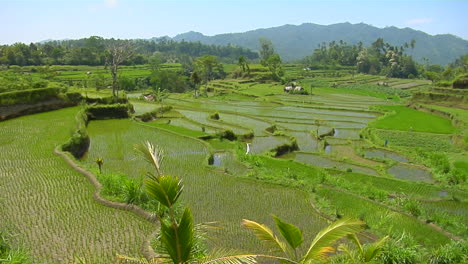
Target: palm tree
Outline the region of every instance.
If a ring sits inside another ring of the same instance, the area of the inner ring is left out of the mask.
[[[196,245],[197,241],[196,230],[190,208],[186,207],[181,216],[176,212],[175,208],[183,189],[182,181],[177,177],[165,175],[162,169],[163,161],[163,152],[148,141],[144,144],[136,147],[142,153],[144,158],[154,167],[154,173],[150,173],[145,182],[146,191],[149,197],[160,204],[161,208],[157,214],[160,225],[160,230],[158,238],[159,250],[160,253],[154,258],[149,260],[119,256],[118,259],[123,261],[137,263],[172,263],[176,264],[197,263],[210,264],[215,263],[219,264],[223,263],[236,264],[251,264],[256,263],[256,255],[247,254],[241,255],[231,255],[224,251],[217,251],[208,256],[199,257],[200,253]]]
[[[365,223],[359,220],[347,219],[341,219],[331,224],[320,231],[316,236],[303,256],[298,256],[298,248],[303,244],[303,236],[301,230],[297,227],[284,221],[277,217],[273,216],[275,223],[283,238],[283,239],[278,238],[268,226],[246,219],[242,220],[242,225],[246,228],[251,230],[257,237],[257,238],[265,243],[267,247],[277,252],[282,253],[282,257],[266,255],[261,256],[295,264],[302,264],[309,263],[315,260],[325,260],[329,257],[329,253],[335,252],[335,250],[331,245],[337,240],[347,236],[355,234],[363,230]]]
[[[348,248],[345,244],[341,244],[337,249],[344,252],[348,255],[349,260],[355,263],[369,263],[383,251],[384,245],[388,238],[388,236],[384,237],[378,241],[373,243],[366,246],[363,246],[355,234],[348,235],[349,239],[354,242],[357,248],[357,254],[353,251]]]

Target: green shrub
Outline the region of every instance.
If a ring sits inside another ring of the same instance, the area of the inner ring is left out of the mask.
[[[468,89],[468,75],[464,75],[459,77],[453,81],[452,87],[456,89]]]
[[[421,215],[421,208],[420,204],[415,200],[409,199],[403,202],[403,208],[412,214],[412,215],[417,217]]]
[[[289,152],[292,152],[299,149],[298,145],[295,139],[289,144],[284,144],[280,145],[273,149],[274,155],[276,157],[280,156]]]
[[[244,141],[246,140],[250,140],[254,138],[254,132],[252,131],[245,134],[243,134],[240,136],[240,140]]]
[[[222,132],[218,133],[218,136],[222,139],[227,139],[231,141],[233,141],[237,139],[237,137],[233,131],[228,129]]]
[[[62,148],[63,151],[67,151],[71,153],[75,158],[80,159],[86,152],[88,148],[90,143],[90,139],[85,129],[78,129],[72,136],[68,141],[68,142],[63,145]]]
[[[463,241],[452,241],[451,243],[444,245],[437,249],[433,251],[429,259],[428,264],[440,264],[463,263],[468,263],[468,242],[461,240]]]
[[[128,100],[126,96],[124,95],[122,95],[117,97],[111,96],[107,97],[95,98],[90,98],[86,97],[85,99],[88,104],[94,104],[92,103],[101,104],[127,104],[128,102]]]
[[[81,94],[82,93],[76,92],[69,92],[65,93],[65,95],[68,101],[75,103],[79,103],[83,98]]]
[[[213,113],[208,117],[211,119],[215,120],[219,120],[220,118],[219,113],[217,112]]]
[[[420,250],[419,246],[415,243],[413,239],[406,234],[404,234],[397,240],[391,239],[386,243],[382,252],[377,258],[377,263],[390,264],[408,264],[419,263],[420,255]]]
[[[208,158],[208,163],[209,165],[213,165],[214,163],[214,156],[215,155],[211,154],[210,155]]]
[[[431,153],[430,155],[429,153],[429,158],[431,165],[431,166],[435,168],[437,172],[444,173],[448,173],[450,170],[450,164],[448,159],[446,155],[442,153]]]
[[[128,118],[129,116],[129,112],[132,108],[130,104],[109,104],[107,105],[97,105],[89,106],[87,109],[87,113],[90,119],[100,119],[121,118]]]
[[[277,130],[277,126],[276,125],[272,125],[272,126],[266,128],[265,130],[268,132],[273,133]]]
[[[0,105],[28,104],[32,104],[47,100],[58,98],[58,95],[64,90],[60,88],[39,88],[37,89],[30,89],[18,91],[10,92],[0,93]]]

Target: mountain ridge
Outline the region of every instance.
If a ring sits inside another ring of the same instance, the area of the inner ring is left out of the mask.
[[[365,46],[368,46],[378,38],[381,37],[387,42],[393,45],[402,46],[405,42],[409,43],[412,39],[416,39],[416,45],[413,51],[411,48],[406,49],[407,53],[413,56],[415,60],[421,63],[440,64],[445,65],[452,62],[460,56],[468,53],[468,41],[460,37],[450,34],[443,34],[431,35],[422,31],[416,30],[408,27],[402,28],[391,26],[380,28],[368,24],[362,23],[352,24],[347,22],[328,25],[322,25],[311,23],[303,23],[299,25],[288,24],[280,26],[268,28],[262,28],[236,33],[225,33],[208,36],[199,32],[191,31],[174,36],[172,39],[178,41],[200,42],[206,44],[224,45],[233,44],[254,50],[259,50],[258,39],[262,37],[269,39],[273,42],[276,51],[280,54],[284,61],[290,61],[297,60],[312,54],[314,49],[322,42],[338,41],[343,40],[350,44],[356,44],[361,40]]]

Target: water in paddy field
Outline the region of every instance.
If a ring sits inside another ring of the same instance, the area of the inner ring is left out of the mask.
[[[443,190],[439,191],[439,196],[442,197],[447,197],[448,196],[448,192]]]
[[[390,174],[396,177],[397,178],[412,181],[430,182],[429,183],[433,182],[432,175],[429,171],[417,167],[412,165],[408,165],[398,164],[396,165],[391,167],[386,171]]]
[[[381,158],[388,159],[400,162],[408,162],[408,159],[405,157],[393,152],[386,151],[375,149],[371,150],[367,150],[364,154],[366,158]]]
[[[332,150],[332,146],[330,145],[326,145],[325,148],[325,153],[330,154],[331,154]]]
[[[221,167],[221,166],[223,162],[227,157],[227,154],[223,152],[221,152],[213,154],[213,166],[217,167]]]
[[[294,158],[296,161],[324,168],[334,168],[340,170],[346,171],[346,170],[350,169],[354,172],[376,176],[379,175],[377,171],[371,168],[356,165],[330,159],[326,157],[310,153],[306,153],[296,152]]]

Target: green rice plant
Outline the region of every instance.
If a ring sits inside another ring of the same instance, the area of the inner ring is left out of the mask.
[[[1,195],[0,222],[9,224],[15,230],[21,230],[16,237],[14,247],[18,246],[17,241],[21,241],[30,252],[33,263],[54,263],[73,262],[77,255],[91,263],[113,262],[116,251],[124,254],[140,256],[140,246],[155,226],[132,213],[105,207],[93,200],[94,188],[83,175],[75,171],[60,157],[53,153],[54,147],[64,143],[70,136],[70,132],[76,129],[75,117],[79,109],[75,107],[12,119],[0,123],[0,137],[2,152],[0,156],[0,191]],[[95,156],[91,160],[91,166],[95,167]]]
[[[455,127],[452,125],[450,120],[442,117],[420,111],[404,106],[380,106],[375,109],[391,112],[384,117],[372,123],[372,126],[378,128],[382,129],[397,130],[415,132],[424,132],[444,134],[450,134],[456,131]]]
[[[239,223],[244,216],[261,221],[267,220],[270,213],[274,213],[279,216],[290,215],[297,215],[296,220],[307,235],[321,228],[325,223],[318,216],[311,212],[304,193],[291,189],[227,175],[213,167],[206,165],[209,152],[204,142],[191,138],[127,120],[105,120],[91,122],[88,128],[93,146],[87,156],[85,163],[92,163],[96,156],[106,158],[106,170],[118,174],[122,174],[137,178],[144,174],[151,169],[146,163],[141,161],[132,148],[146,138],[155,142],[164,150],[165,156],[162,167],[165,174],[179,175],[186,187],[181,198],[183,202],[192,208],[194,217],[198,222],[220,220],[225,229],[208,231],[213,240],[208,241],[209,246],[218,246],[249,250],[260,249],[258,243],[252,238],[246,237],[246,231],[239,228]],[[230,173],[247,169],[232,167],[226,165]],[[248,204],[242,201],[248,196]],[[252,193],[261,193],[261,195],[252,195]],[[223,146],[228,143],[223,142]],[[304,213],[307,217],[303,218]]]

